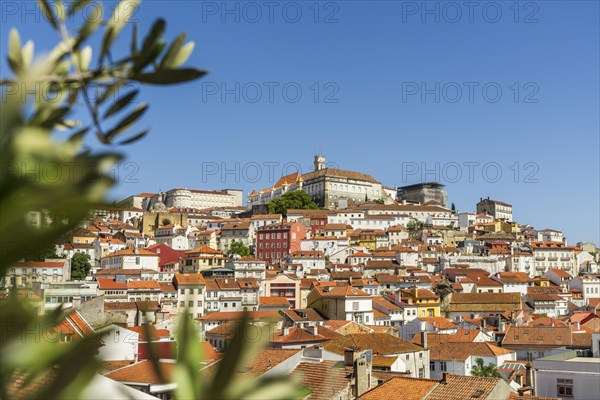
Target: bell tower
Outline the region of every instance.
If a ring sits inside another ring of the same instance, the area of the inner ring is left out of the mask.
[[[324,155],[320,154],[314,156],[314,170],[317,171],[321,170],[325,168],[326,160]]]

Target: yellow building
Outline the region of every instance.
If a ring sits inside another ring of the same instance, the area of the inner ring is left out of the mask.
[[[350,237],[352,244],[362,247],[368,250],[373,251],[381,247],[385,247],[389,246],[389,239],[387,234],[385,231],[378,229],[357,229],[350,233]]]
[[[82,228],[74,232],[71,238],[71,243],[76,244],[92,244],[97,237],[97,235],[90,231]]]
[[[440,305],[441,305],[439,297],[434,293],[427,289],[422,289],[413,288],[409,289],[401,289],[401,294],[402,300],[417,305],[417,313],[418,317],[435,317],[440,316]]]
[[[509,222],[502,220],[497,220],[487,223],[483,223],[478,225],[483,231],[497,233],[501,232],[508,233],[515,233],[519,232],[519,225],[515,222]]]
[[[205,270],[213,268],[224,267],[226,259],[223,253],[219,251],[204,245],[191,250],[185,251],[185,255],[180,262],[180,267],[183,272],[188,273],[198,273]]]

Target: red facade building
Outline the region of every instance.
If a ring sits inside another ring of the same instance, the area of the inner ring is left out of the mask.
[[[284,222],[264,226],[257,231],[256,254],[258,258],[272,264],[279,263],[285,260],[290,253],[300,250],[301,240],[306,237],[306,229],[300,223],[296,222],[290,223]]]

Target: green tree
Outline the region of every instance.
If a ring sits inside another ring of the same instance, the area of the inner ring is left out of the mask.
[[[407,229],[410,231],[414,231],[422,229],[423,225],[424,224],[420,221],[414,218],[411,218],[407,224]]]
[[[482,358],[477,358],[471,370],[471,374],[474,376],[485,377],[497,377],[501,378],[502,376],[498,371],[496,366],[490,363],[486,366]]]
[[[372,201],[375,203],[380,204],[384,204],[384,200],[382,199],[376,199]]]
[[[252,252],[250,247],[244,245],[242,241],[232,241],[231,245],[228,252],[230,255],[235,254],[242,256],[249,256],[253,253]]]
[[[89,254],[76,252],[73,256],[71,260],[71,278],[75,280],[80,280],[85,279],[89,272],[91,268],[90,258]]]
[[[4,280],[7,272],[15,262],[52,244],[88,218],[93,207],[107,207],[106,193],[114,183],[110,170],[121,157],[114,146],[132,143],[146,135],[148,130],[134,130],[141,117],[149,109],[146,103],[136,101],[139,84],[164,85],[192,81],[206,73],[195,68],[181,67],[193,51],[194,43],[185,43],[185,34],[179,35],[170,43],[163,37],[167,23],[161,19],[155,21],[142,41],[138,40],[137,25],[131,25],[131,44],[118,53],[112,46],[134,12],[140,0],[121,0],[110,15],[103,15],[101,2],[94,2],[94,16],[90,18],[74,18],[91,0],[75,0],[71,2],[39,0],[38,4],[45,16],[39,20],[48,22],[58,37],[59,43],[54,49],[34,56],[34,42],[22,43],[17,30],[11,30],[8,40],[7,62],[12,75],[0,78],[2,97],[0,111],[0,213],[0,278]],[[23,301],[17,290],[0,299],[0,327],[12,327],[0,334],[0,399],[82,399],[81,393],[98,372],[101,363],[96,357],[101,341],[101,333],[90,334],[86,339],[63,344],[53,340],[35,340],[30,338],[47,338],[47,328],[58,325],[65,318],[61,307],[40,317],[31,302]],[[251,357],[258,354],[269,334],[265,332],[257,336],[265,339],[256,346],[244,339],[247,335],[236,333],[231,351],[227,352],[211,378],[200,377],[201,346],[192,319],[181,318],[176,335],[178,344],[177,364],[173,378],[176,384],[175,397],[180,399],[217,398],[287,398],[298,397],[288,380],[278,379],[249,381],[235,375]],[[28,213],[41,209],[52,215],[63,215],[66,222],[35,228],[26,223]],[[45,171],[51,168],[64,172],[58,175],[33,174],[29,171]],[[165,382],[156,357],[150,357],[157,374]],[[92,86],[101,93],[92,100],[88,93]],[[238,326],[244,330],[248,320],[245,316]],[[99,143],[85,135],[92,131]]]
[[[302,191],[297,190],[286,193],[280,197],[275,199],[268,203],[268,211],[271,213],[277,213],[281,214],[285,217],[287,214],[287,210],[292,209],[317,209],[318,207],[309,195]]]

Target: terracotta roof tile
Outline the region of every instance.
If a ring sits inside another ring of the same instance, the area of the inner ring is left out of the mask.
[[[360,400],[387,400],[394,396],[392,394],[401,394],[401,398],[404,400],[423,400],[431,390],[438,385],[438,381],[429,379],[423,379],[399,377],[394,377],[381,385],[367,392],[360,397]]]
[[[423,348],[400,338],[383,333],[359,333],[355,334],[350,334],[337,339],[330,340],[324,344],[324,349],[340,354],[344,354],[344,348],[357,348],[361,350],[371,349],[373,353],[382,355],[397,354],[411,352],[422,351]]]
[[[465,360],[470,356],[491,357],[513,353],[513,351],[499,347],[494,344],[487,342],[443,342],[429,345],[428,344],[430,351],[430,360],[456,360],[460,361]]]
[[[446,377],[446,382],[436,386],[427,398],[427,400],[462,400],[475,398],[484,399],[488,398],[494,388],[501,382],[501,378],[480,377],[452,375],[448,374]]]
[[[176,286],[181,285],[206,285],[206,282],[202,274],[175,274],[173,278],[174,283]]]
[[[331,361],[324,361],[320,362],[301,362],[290,374],[299,378],[302,384],[308,388],[311,392],[310,397],[311,400],[329,400],[339,396],[335,396],[349,386],[350,382],[348,375],[343,367],[343,363],[338,363]]]
[[[158,384],[162,383],[159,378],[151,362],[146,360],[118,369],[106,374],[106,377],[121,382],[139,383],[148,384]],[[174,363],[170,363],[160,362],[159,365],[166,380],[170,380],[176,364]]]
[[[532,327],[514,326],[508,327],[508,329],[502,342],[503,346],[510,345],[537,345],[560,346],[570,346],[572,343],[572,335],[571,328],[567,327],[541,326]]]

